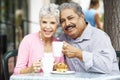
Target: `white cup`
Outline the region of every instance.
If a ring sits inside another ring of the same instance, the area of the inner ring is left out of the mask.
[[[53,57],[43,57],[42,60],[42,67],[43,73],[51,73],[53,71],[54,59]]]
[[[54,56],[60,57],[62,54],[62,50],[63,42],[59,42],[55,41],[57,42],[53,42],[53,44]]]

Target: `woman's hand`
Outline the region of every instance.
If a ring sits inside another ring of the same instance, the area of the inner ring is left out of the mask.
[[[33,71],[34,72],[39,72],[41,69],[42,65],[41,60],[37,60],[39,61],[34,62],[31,67],[31,68]]]
[[[31,67],[28,67],[20,70],[20,74],[23,74],[35,72],[39,72],[41,69],[42,64],[41,66],[41,60],[37,60],[39,61],[34,62]]]

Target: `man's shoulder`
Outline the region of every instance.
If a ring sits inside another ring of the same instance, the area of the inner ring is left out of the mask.
[[[62,41],[67,39],[65,38],[67,38],[65,34],[64,33],[60,35],[59,40]]]
[[[104,31],[95,27],[92,27],[91,25],[92,33],[94,36],[98,36],[100,38],[101,37],[105,37],[105,36],[109,37],[107,33]]]

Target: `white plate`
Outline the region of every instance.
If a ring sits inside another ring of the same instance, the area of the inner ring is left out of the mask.
[[[50,73],[55,74],[72,74],[76,72],[74,71],[69,71],[63,72],[53,71]]]

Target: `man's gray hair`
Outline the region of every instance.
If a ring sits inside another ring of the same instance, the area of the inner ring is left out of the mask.
[[[39,17],[41,21],[42,16],[43,17],[49,17],[47,16],[51,17],[55,16],[59,24],[59,12],[60,14],[58,7],[60,7],[56,4],[52,3],[45,6],[45,4],[40,10]]]
[[[59,10],[61,11],[65,9],[73,9],[78,15],[83,14],[81,6],[77,3],[73,2],[69,2],[71,3],[64,3],[59,6]]]

